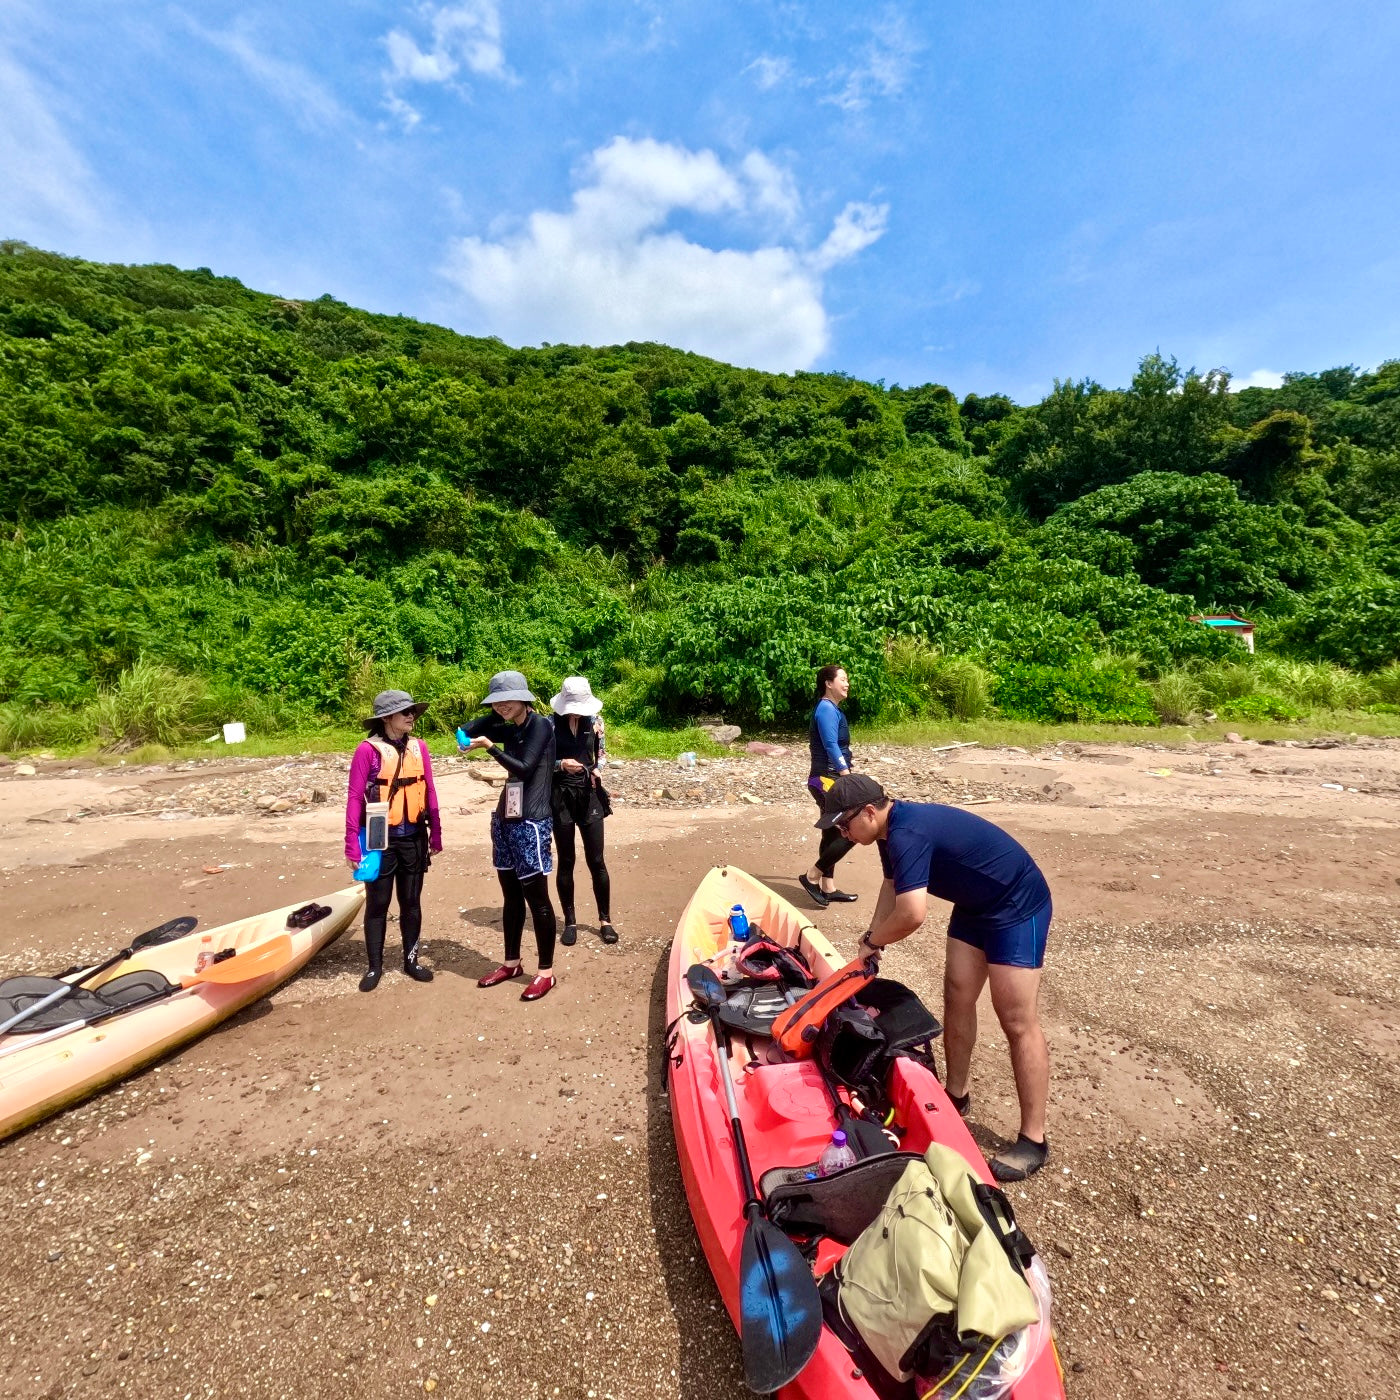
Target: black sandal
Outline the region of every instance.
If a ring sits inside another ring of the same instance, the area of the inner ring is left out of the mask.
[[[1016,1143],[992,1159],[990,1165],[993,1176],[997,1181],[1005,1183],[1025,1180],[1043,1167],[1049,1158],[1048,1141],[1037,1142],[1019,1133]]]
[[[600,926],[600,938],[603,943],[608,945],[617,944],[619,935],[610,922],[604,921]]]
[[[565,946],[574,946],[577,939],[577,925],[573,923],[566,923],[561,934],[561,943]]]

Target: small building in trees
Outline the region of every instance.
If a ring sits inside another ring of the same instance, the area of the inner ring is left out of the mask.
[[[1254,624],[1235,612],[1217,612],[1193,616],[1192,620],[1214,629],[1238,637],[1250,653],[1254,653]]]

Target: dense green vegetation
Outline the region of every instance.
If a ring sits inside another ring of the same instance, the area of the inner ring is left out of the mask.
[[[544,688],[573,670],[589,674],[617,718],[664,724],[714,710],[744,721],[792,722],[806,713],[813,667],[837,658],[851,669],[855,717],[914,715],[1146,723],[1203,712],[1282,721],[1317,708],[1400,707],[1400,363],[1289,376],[1282,388],[1229,392],[1227,380],[1150,354],[1126,390],[1066,381],[1032,407],[927,386],[891,389],[834,375],[745,372],[658,345],[522,350],[334,302],[278,300],[206,271],[92,264],[0,243],[0,746],[176,738],[224,718],[245,718],[256,733],[346,721],[381,684],[397,683],[432,701],[438,723],[456,719],[494,668],[519,665]],[[1259,623],[1260,658],[1189,620],[1198,609],[1239,608]]]

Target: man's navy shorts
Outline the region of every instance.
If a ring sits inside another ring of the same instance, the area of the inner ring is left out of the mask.
[[[494,867],[499,870],[511,870],[522,880],[552,873],[552,818],[536,821],[525,819],[504,820],[497,811],[491,815],[491,831]]]
[[[1047,901],[1041,908],[1022,922],[1005,927],[988,929],[971,917],[959,917],[960,911],[955,907],[948,929],[948,936],[977,948],[984,954],[988,963],[1033,969],[1041,968],[1044,960],[1048,930],[1052,915],[1052,904]]]

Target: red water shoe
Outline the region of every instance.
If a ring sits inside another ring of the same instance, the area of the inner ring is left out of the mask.
[[[547,973],[536,976],[523,991],[520,997],[521,1001],[533,1001],[542,998],[555,986],[555,978]]]
[[[517,964],[513,966],[503,964],[494,971],[479,979],[477,985],[482,988],[491,987],[523,975],[523,965]]]

